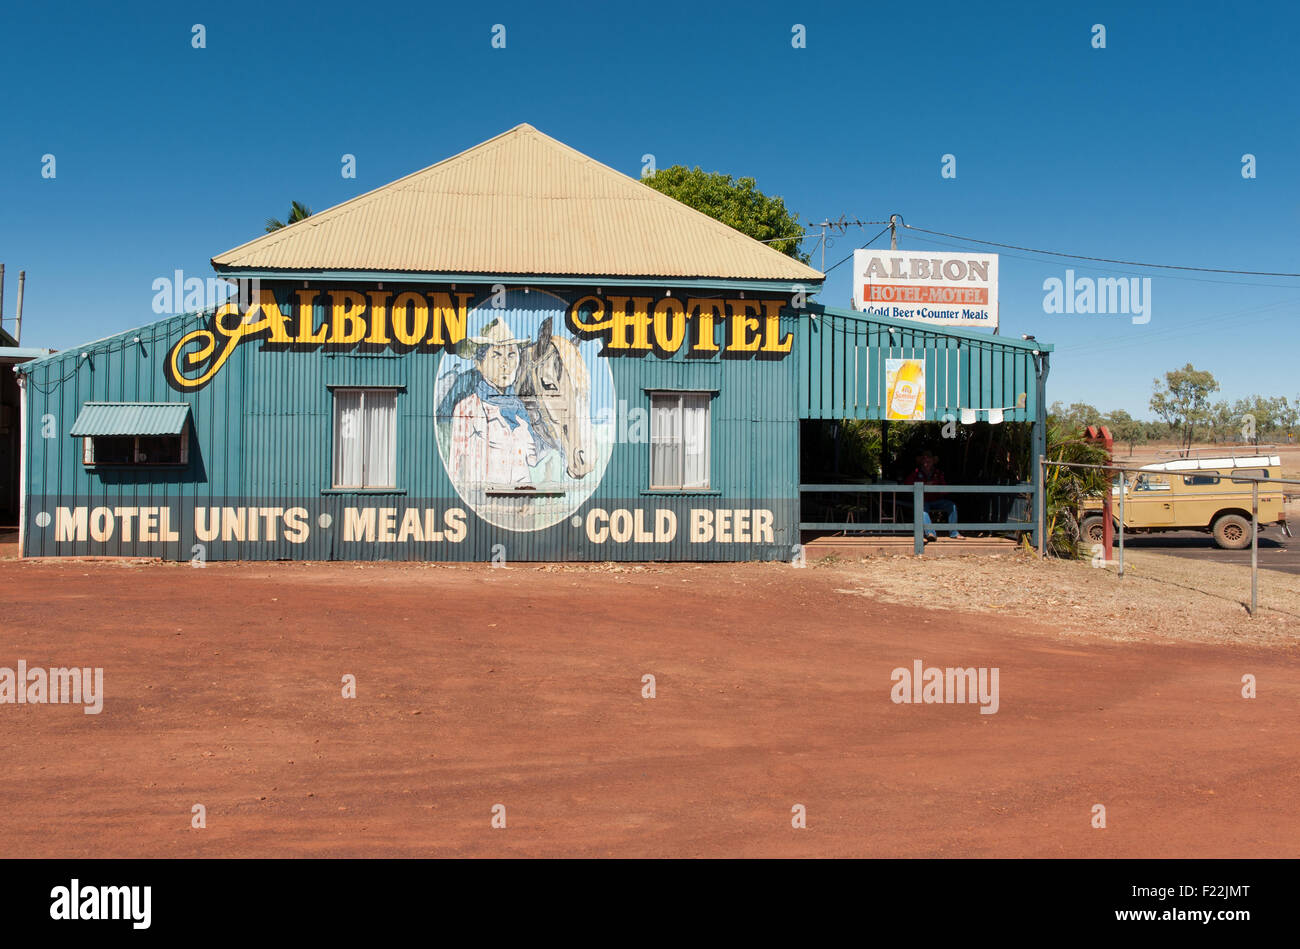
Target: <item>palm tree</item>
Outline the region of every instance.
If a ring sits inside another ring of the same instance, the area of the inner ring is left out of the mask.
[[[292,202],[287,224],[292,224],[302,220],[312,215],[313,211],[296,200]],[[265,229],[267,234],[287,226],[286,223],[274,217],[267,219]]]
[[[1110,472],[1089,468],[1069,468],[1050,466],[1045,471],[1044,530],[1046,551],[1055,556],[1069,558],[1082,556],[1083,538],[1079,513],[1086,498],[1103,494],[1111,488]],[[1098,444],[1086,440],[1082,431],[1062,422],[1058,417],[1049,415],[1046,433],[1046,460],[1102,465],[1108,464],[1106,450]]]

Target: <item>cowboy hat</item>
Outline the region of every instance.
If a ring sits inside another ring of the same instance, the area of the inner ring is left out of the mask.
[[[491,346],[500,345],[516,345],[529,342],[528,338],[515,338],[503,317],[496,317],[483,327],[482,335],[470,336],[460,342],[456,348],[456,354],[464,358],[476,358],[481,349]]]

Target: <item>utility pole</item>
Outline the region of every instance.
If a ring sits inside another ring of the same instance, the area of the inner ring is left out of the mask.
[[[890,232],[891,251],[897,250],[897,227],[896,222],[899,215],[891,214],[889,222]]]
[[[3,326],[4,288],[4,278],[5,268],[3,263],[0,263],[0,330]]]
[[[16,310],[16,319],[15,342],[21,346],[21,334],[25,280],[25,270],[21,270],[19,276]]]

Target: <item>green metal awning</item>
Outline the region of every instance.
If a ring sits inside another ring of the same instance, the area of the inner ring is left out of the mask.
[[[182,433],[189,417],[190,407],[189,403],[130,403],[86,402],[69,432],[72,437],[178,435]]]

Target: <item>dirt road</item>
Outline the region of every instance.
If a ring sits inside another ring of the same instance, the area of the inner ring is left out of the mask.
[[[1295,856],[1300,850],[1294,791],[1300,778],[1300,653],[1293,647],[1113,642],[1058,635],[1052,621],[915,608],[842,592],[863,578],[855,564],[797,570],[783,565],[603,567],[239,564],[181,565],[0,561],[0,666],[103,666],[106,698],[98,716],[71,705],[0,704],[0,856],[552,855],[617,856]],[[996,715],[971,704],[894,704],[891,672],[916,660],[927,666],[998,667],[1000,691]],[[1244,674],[1258,677],[1258,699],[1241,697]],[[1106,829],[1090,826],[1096,803],[1106,806]],[[806,807],[807,829],[791,827],[795,804]],[[195,804],[206,807],[206,829],[190,826]],[[346,674],[356,675],[356,699],[340,695]],[[642,698],[644,675],[654,675],[656,698]],[[505,806],[505,829],[490,826],[497,803]]]

